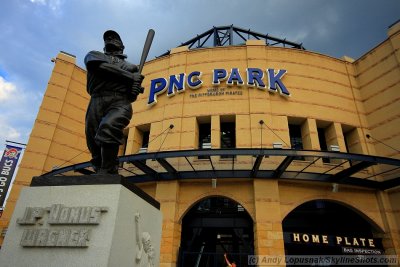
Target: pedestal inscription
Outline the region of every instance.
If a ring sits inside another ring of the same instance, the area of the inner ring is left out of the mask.
[[[17,218],[17,223],[22,226],[31,226],[27,229],[24,229],[20,244],[24,247],[88,247],[90,229],[86,228],[76,227],[72,228],[67,226],[84,225],[98,225],[100,222],[102,212],[108,211],[108,207],[92,207],[88,206],[76,207],[68,207],[61,204],[54,204],[50,207],[26,207],[22,218]],[[59,227],[55,228],[44,227],[38,228],[40,226],[47,225],[51,226],[60,225]]]
[[[68,267],[72,266],[105,267],[122,266],[120,267],[145,266],[158,267],[160,259],[160,247],[162,224],[162,217],[159,207],[159,203],[132,185],[110,184],[98,184],[94,185],[75,185],[39,186],[23,188],[18,201],[0,252],[0,267]],[[85,177],[80,177],[79,181],[85,181]],[[68,181],[73,179],[62,177]]]

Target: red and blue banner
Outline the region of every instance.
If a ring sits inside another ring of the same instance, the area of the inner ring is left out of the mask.
[[[4,208],[6,197],[10,187],[11,182],[19,160],[21,153],[23,148],[15,146],[9,145],[7,144],[0,162],[0,211]]]

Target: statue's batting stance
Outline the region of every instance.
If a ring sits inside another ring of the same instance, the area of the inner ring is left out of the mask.
[[[91,162],[96,173],[103,174],[118,174],[118,161],[117,159],[119,147],[123,142],[123,130],[129,123],[132,116],[132,107],[131,103],[135,101],[139,93],[143,93],[143,89],[141,85],[144,76],[140,73],[148,53],[154,33],[152,29],[151,40],[147,39],[145,45],[141,61],[141,66],[137,66],[126,61],[127,56],[123,54],[124,46],[120,37],[117,32],[110,30],[104,33],[103,37],[105,45],[104,52],[92,51],[87,54],[84,61],[87,69],[87,90],[91,97],[86,115],[85,127],[87,144],[92,156]]]

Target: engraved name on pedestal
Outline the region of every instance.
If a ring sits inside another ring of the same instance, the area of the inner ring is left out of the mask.
[[[88,206],[74,207],[67,207],[61,204],[54,204],[50,207],[26,207],[23,217],[17,219],[17,223],[22,226],[27,227],[23,232],[20,245],[24,247],[88,247],[89,238],[91,229],[88,227],[100,224],[101,214],[108,211],[108,207],[92,207]],[[84,224],[87,227],[76,227]]]

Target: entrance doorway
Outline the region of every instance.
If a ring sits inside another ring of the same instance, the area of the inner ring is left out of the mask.
[[[352,257],[358,255],[384,255],[381,236],[383,232],[366,217],[340,203],[327,200],[313,200],[305,203],[297,207],[284,218],[282,226],[284,231],[285,251],[286,256],[299,255],[339,255]],[[317,265],[314,266],[330,266],[329,264]],[[345,264],[334,266],[347,266]]]
[[[191,208],[184,217],[182,221],[181,246],[180,246],[178,266],[185,267],[189,266],[198,267],[226,266],[223,254],[227,253],[229,260],[234,262],[239,266],[247,266],[247,261],[248,255],[254,254],[254,244],[253,221],[249,214],[240,204],[235,201],[225,197],[210,197],[200,201]]]

